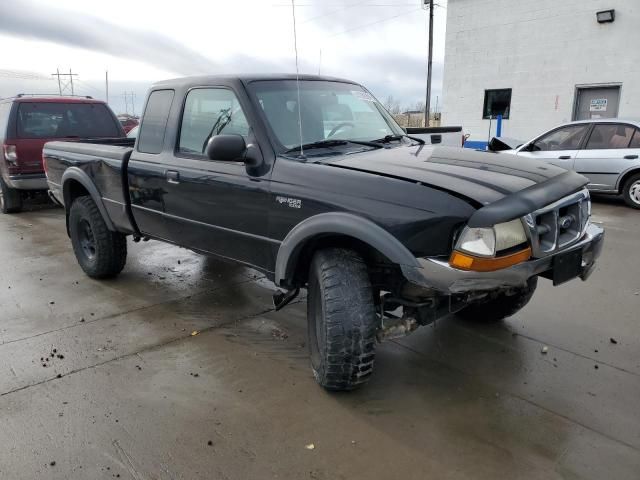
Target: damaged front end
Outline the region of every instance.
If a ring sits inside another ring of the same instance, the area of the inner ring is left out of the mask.
[[[442,295],[434,290],[422,288],[406,282],[397,296],[389,292],[385,292],[380,295],[380,301],[377,309],[380,320],[380,326],[376,336],[379,342],[406,336],[414,332],[418,327],[430,325],[437,320],[462,309],[465,305],[465,295]]]

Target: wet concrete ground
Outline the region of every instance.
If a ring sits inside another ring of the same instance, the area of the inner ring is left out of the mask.
[[[311,376],[305,344],[305,304],[303,300],[275,314],[271,307],[271,285],[252,270],[220,263],[162,243],[131,244],[127,268],[117,280],[98,282],[85,277],[77,265],[64,230],[63,211],[47,207],[0,219],[0,479],[350,479],[354,478],[385,479],[640,479],[640,257],[636,251],[640,234],[640,214],[611,199],[594,204],[594,220],[607,228],[605,249],[598,268],[588,283],[576,281],[556,289],[544,280],[529,307],[502,324],[484,326],[449,317],[404,339],[380,345],[373,382],[362,390],[348,394],[329,394],[318,387]]]

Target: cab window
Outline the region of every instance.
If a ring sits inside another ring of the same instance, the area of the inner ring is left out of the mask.
[[[247,137],[249,130],[248,123],[235,94],[231,90],[224,88],[198,88],[190,91],[187,96],[182,119],[178,147],[178,152],[189,155],[203,156],[208,142],[212,136],[222,134],[235,134]]]
[[[143,119],[140,128],[137,145],[140,152],[154,154],[158,154],[162,151],[168,118],[174,95],[174,90],[157,90],[152,92],[149,96]]]

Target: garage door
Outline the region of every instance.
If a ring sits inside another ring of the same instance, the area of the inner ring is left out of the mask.
[[[579,87],[577,90],[577,96],[576,107],[574,115],[574,120],[582,120],[604,118],[617,118],[618,112],[620,89],[619,85],[612,87]]]

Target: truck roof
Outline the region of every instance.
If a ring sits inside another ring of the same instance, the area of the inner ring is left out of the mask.
[[[345,79],[334,77],[317,75],[301,74],[298,77],[296,74],[278,73],[280,74],[238,74],[193,76],[177,78],[160,81],[155,83],[151,88],[164,87],[173,87],[175,88],[214,84],[220,82],[235,82],[250,83],[255,81],[274,80],[296,80],[296,78],[303,80],[330,81],[357,84],[357,82]]]

